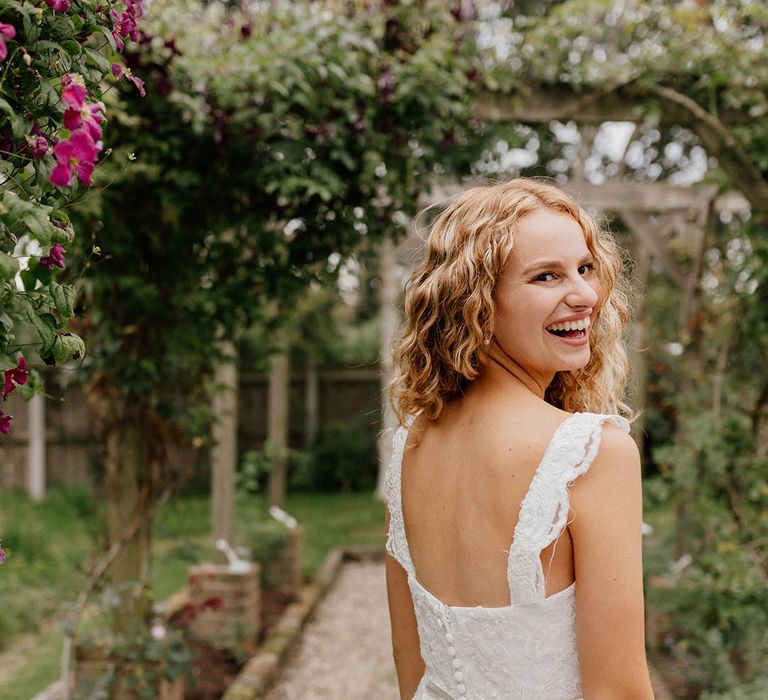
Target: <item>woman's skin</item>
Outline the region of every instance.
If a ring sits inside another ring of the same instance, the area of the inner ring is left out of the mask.
[[[435,422],[417,419],[408,436],[402,471],[403,509],[410,551],[419,583],[447,605],[501,607],[511,604],[506,574],[507,556],[523,498],[552,435],[568,414],[544,401],[544,392],[556,373],[585,366],[589,359],[588,328],[576,338],[561,338],[546,329],[561,321],[595,319],[602,291],[579,223],[566,214],[541,208],[521,218],[515,231],[515,246],[495,291],[494,337],[480,373],[461,398],[449,403]],[[568,524],[560,538],[541,553],[548,597],[576,582],[577,636],[584,700],[644,700],[653,698],[645,657],[641,546],[642,513],[639,452],[631,438],[613,425],[606,425],[597,457],[588,472],[572,484]],[[386,562],[394,654],[402,700],[411,700],[424,672],[412,602],[405,571],[389,554]]]

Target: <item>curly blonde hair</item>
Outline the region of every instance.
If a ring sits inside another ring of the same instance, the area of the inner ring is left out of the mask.
[[[630,315],[623,277],[623,256],[611,236],[567,194],[556,186],[534,179],[519,178],[503,183],[469,188],[439,214],[432,226],[424,259],[411,276],[404,295],[405,325],[394,352],[395,376],[389,388],[391,402],[401,425],[407,416],[421,413],[431,420],[437,419],[447,402],[461,393],[465,386],[477,377],[493,334],[494,293],[503,268],[514,245],[515,226],[523,216],[541,207],[571,215],[584,232],[586,244],[593,256],[603,295],[590,332],[590,359],[585,367],[557,373],[545,394],[546,401],[569,412],[584,411],[631,414],[623,399],[628,363],[622,336]]]

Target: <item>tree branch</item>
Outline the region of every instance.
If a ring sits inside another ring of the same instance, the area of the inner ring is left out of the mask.
[[[742,146],[722,121],[707,111],[691,98],[669,87],[656,85],[649,90],[663,101],[680,109],[689,116],[685,124],[696,132],[711,155],[715,156],[732,177],[738,188],[751,203],[755,218],[763,225],[768,225],[768,181]]]

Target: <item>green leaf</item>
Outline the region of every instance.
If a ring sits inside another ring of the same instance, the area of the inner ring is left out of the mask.
[[[74,285],[61,285],[53,280],[48,287],[56,309],[63,321],[73,317],[73,305],[76,293]]]
[[[109,44],[112,51],[115,52],[117,51],[117,48],[113,34],[110,30],[103,26],[98,26],[96,29],[102,33],[106,38]]]
[[[70,359],[75,360],[81,359],[85,353],[85,345],[82,339],[74,333],[62,333],[57,335],[52,349],[54,362],[58,365],[62,364]]]
[[[29,291],[34,290],[37,280],[37,276],[30,270],[28,269],[21,272],[20,274],[25,290]]]
[[[13,280],[16,274],[19,270],[19,263],[17,259],[5,253],[0,252],[0,280]]]
[[[57,327],[57,323],[55,318],[51,313],[37,314],[33,312],[29,316],[29,321],[33,324],[39,335],[41,342],[41,347],[39,352],[42,357],[49,355],[52,347],[57,337],[56,331]]]
[[[80,55],[82,51],[80,44],[76,40],[72,39],[70,40],[66,40],[62,42],[62,46],[67,52],[70,56],[76,57]]]
[[[12,134],[14,138],[19,139],[23,138],[28,133],[27,122],[18,114],[14,110],[10,104],[4,99],[0,97],[0,110],[5,111],[8,115],[11,126]]]
[[[85,46],[84,51],[87,57],[90,61],[92,63],[104,73],[111,73],[111,63],[103,54]]]
[[[30,372],[27,379],[27,383],[21,389],[23,398],[28,401],[36,394],[43,392],[43,383],[39,374],[35,369],[29,371]]]

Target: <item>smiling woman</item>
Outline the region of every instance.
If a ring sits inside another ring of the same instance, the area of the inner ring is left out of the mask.
[[[402,698],[465,700],[528,698],[546,700],[653,698],[645,660],[642,586],[640,466],[637,449],[628,434],[627,408],[622,401],[627,361],[620,335],[629,315],[620,280],[621,258],[611,238],[564,191],[538,181],[520,179],[467,191],[437,217],[429,237],[425,259],[412,276],[405,293],[406,327],[395,355],[396,377],[392,387],[393,404],[401,420],[386,481],[389,522],[387,573],[394,654]]]

